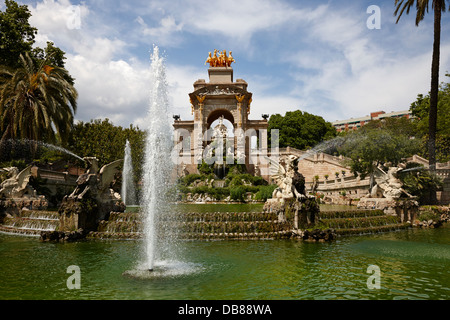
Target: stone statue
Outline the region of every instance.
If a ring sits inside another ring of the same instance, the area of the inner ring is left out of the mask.
[[[29,197],[37,198],[36,192],[29,184],[31,176],[31,167],[33,166],[29,166],[20,172],[17,167],[6,168],[3,170],[8,172],[8,178],[0,184],[0,197],[7,198],[20,198]]]
[[[414,197],[403,189],[403,185],[397,175],[399,171],[404,170],[399,167],[390,167],[386,173],[382,168],[378,167],[375,173],[375,180],[376,184],[372,188],[369,194],[364,197],[369,198],[378,198],[397,199],[405,195],[408,199]]]
[[[87,163],[89,167],[86,173],[79,176],[77,180],[77,185],[73,192],[69,195],[65,196],[59,209],[60,217],[60,225],[61,231],[76,230],[81,228],[86,231],[91,231],[96,230],[100,221],[108,218],[111,212],[123,212],[125,209],[125,204],[121,201],[120,192],[120,173],[119,166],[124,160],[120,159],[103,166],[99,171],[98,166],[98,159],[90,157],[84,159]]]
[[[292,179],[292,192],[297,200],[301,201],[302,200],[307,197],[306,192],[305,184],[305,180],[304,176],[300,173],[298,171],[298,159],[295,159],[293,169],[294,171]]]
[[[219,119],[219,123],[214,129],[213,138],[226,138],[227,134],[227,128],[223,123],[224,118],[222,115]]]
[[[316,216],[320,210],[319,205],[314,196],[310,196],[306,194],[305,179],[303,175],[298,172],[298,157],[294,155],[281,156],[280,162],[278,162],[266,157],[269,161],[270,167],[270,174],[275,180],[278,187],[273,191],[272,199],[268,199],[264,205],[264,211],[269,212],[277,212],[280,220],[290,222],[295,234],[299,230],[315,224]]]
[[[189,171],[187,169],[187,165],[185,164],[183,164],[181,175],[181,177],[184,177],[188,175],[189,173]]]
[[[417,197],[413,196],[403,189],[403,185],[397,175],[404,168],[398,167],[389,167],[386,173],[381,167],[377,167],[374,173],[375,185],[371,188],[369,193],[363,197],[361,197],[357,205],[359,209],[376,209],[383,210],[385,214],[392,215],[396,215],[403,221],[413,221],[418,210],[419,204],[417,200]]]
[[[260,166],[256,163],[254,166],[254,175],[257,176],[261,176],[261,171]]]
[[[270,173],[271,177],[275,179],[275,181],[278,186],[274,191],[272,197],[273,199],[277,199],[283,201],[286,199],[290,199],[294,198],[293,187],[293,183],[292,179],[294,176],[294,162],[298,157],[292,155],[287,156],[281,158],[284,163],[284,166],[280,163],[268,158],[270,162]]]
[[[236,152],[236,157],[238,165],[239,164],[243,164],[245,163],[245,159],[246,157],[245,152],[242,151],[241,148],[238,148]]]
[[[112,185],[116,177],[119,172],[118,167],[124,161],[121,159],[117,160],[109,164],[105,165],[98,171],[98,160],[94,157],[85,157],[84,159],[88,164],[89,166],[86,174],[80,175],[77,181],[77,186],[73,192],[69,196],[69,198],[83,199],[86,194],[91,190],[91,195],[99,200],[115,200],[117,201],[121,199],[119,193],[113,190]]]

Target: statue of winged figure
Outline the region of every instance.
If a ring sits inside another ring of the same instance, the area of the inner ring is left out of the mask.
[[[267,157],[266,157],[269,161],[270,175],[275,181],[278,186],[274,191],[272,197],[273,199],[277,199],[283,201],[287,199],[295,198],[299,200],[306,197],[305,190],[305,180],[302,174],[298,172],[297,167],[298,162],[298,157],[294,155],[281,156],[279,162]]]
[[[376,184],[372,188],[367,196],[371,198],[380,198],[382,197],[390,199],[397,199],[403,196],[410,197],[414,197],[403,189],[403,185],[397,175],[403,168],[397,167],[389,167],[386,173],[381,167],[377,167],[375,174],[375,180]]]
[[[100,170],[99,175],[99,188],[101,192],[102,193],[106,192],[109,190],[114,197],[113,189],[111,184],[113,183],[115,179],[117,174],[121,171],[119,171],[119,166],[123,163],[123,159],[119,159],[103,166]]]
[[[86,174],[80,176],[77,181],[77,186],[69,197],[70,198],[75,198],[82,199],[89,190],[93,191],[93,194],[101,199],[110,198],[115,199],[119,199],[121,195],[116,195],[113,190],[111,185],[114,181],[116,176],[119,171],[119,165],[123,162],[123,158],[104,165],[99,171],[98,166],[98,159],[94,157],[85,157],[84,160],[88,163],[89,167]]]
[[[36,197],[36,192],[29,184],[30,179],[31,175],[31,167],[33,166],[29,166],[23,170],[19,172],[18,167],[13,167],[2,169],[8,172],[8,178],[0,184],[0,197],[13,198],[21,198],[27,195]]]

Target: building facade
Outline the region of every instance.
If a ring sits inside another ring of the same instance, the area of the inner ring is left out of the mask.
[[[208,70],[209,82],[201,78],[193,83],[194,91],[188,94],[194,120],[183,120],[176,118],[174,122],[177,164],[179,168],[183,168],[185,174],[198,172],[198,165],[205,161],[209,164],[223,162],[223,156],[226,156],[226,163],[236,163],[245,164],[248,172],[254,174],[256,170],[260,170],[259,159],[252,156],[251,137],[257,137],[259,154],[263,155],[267,154],[267,133],[268,123],[267,119],[255,120],[249,120],[252,98],[252,93],[247,90],[248,84],[242,79],[234,80],[231,62],[215,63],[207,61],[211,64]],[[217,130],[211,126],[216,120],[220,120],[221,125],[223,120],[227,120],[231,123],[234,139],[224,137],[223,142],[224,146],[212,148],[211,142],[218,139],[214,135]]]
[[[368,116],[357,118],[351,118],[349,119],[336,121],[331,124],[336,128],[338,132],[351,130],[355,130],[363,126],[371,121],[378,120],[382,120],[388,118],[397,118],[404,117],[410,119],[413,117],[409,110],[403,110],[405,111],[400,111],[388,113],[381,111],[373,112]]]

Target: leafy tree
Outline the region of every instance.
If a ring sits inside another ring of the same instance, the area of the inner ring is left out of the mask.
[[[65,56],[65,52],[59,48],[55,46],[53,42],[47,41],[47,47],[44,49],[37,47],[33,49],[31,55],[33,59],[37,61],[41,61],[46,60],[49,65],[54,66],[61,68],[65,68],[65,62],[66,58]],[[75,80],[68,72],[65,76],[65,79],[73,86]]]
[[[261,200],[265,201],[270,198],[272,198],[273,191],[279,186],[276,185],[269,185],[265,186],[261,186],[260,185],[259,190],[255,195],[255,199],[257,200]]]
[[[403,187],[412,195],[418,197],[418,200],[421,205],[426,204],[430,202],[429,195],[430,197],[429,189],[431,188],[436,189],[442,186],[442,181],[435,175],[430,174],[430,172],[426,170],[423,170],[423,166],[421,164],[413,163],[408,163],[405,169],[405,172],[400,171],[399,177],[403,184]]]
[[[74,80],[64,68],[65,53],[51,42],[47,42],[47,48],[33,47],[38,29],[30,25],[29,20],[31,14],[26,5],[20,5],[12,0],[5,0],[6,9],[0,12],[0,86],[1,92],[0,119],[0,139],[4,145],[5,139],[27,138],[46,142],[64,144],[68,134],[72,127],[74,114],[76,110],[76,102],[77,94],[74,88]],[[16,146],[11,149],[14,154]]]
[[[20,67],[20,62],[19,57],[26,52],[31,52],[37,30],[29,24],[28,19],[32,16],[26,5],[18,5],[15,1],[9,0],[5,0],[6,8],[4,12],[0,12],[0,64],[12,68]]]
[[[328,122],[327,122],[321,117],[297,110],[293,112],[286,112],[285,116],[281,116],[280,114],[275,114],[270,117],[268,125],[269,135],[269,144],[272,137],[271,137],[270,133],[272,129],[279,129],[279,147],[290,147],[303,150],[307,148],[312,147],[323,141],[336,136],[336,129]]]
[[[439,92],[437,125],[436,140],[436,158],[438,162],[445,162],[450,160],[450,117],[447,116],[450,114],[450,83],[442,83]],[[422,136],[424,146],[419,154],[427,159],[429,155],[427,147],[426,146],[428,138],[428,128],[430,104],[430,96],[428,95],[419,94],[415,102],[411,103],[410,110],[415,118],[414,124],[415,124],[417,132]],[[450,73],[446,75],[450,78]]]
[[[140,179],[142,171],[142,165],[144,162],[145,136],[145,132],[132,125],[128,128],[124,128],[120,126],[116,126],[107,119],[96,119],[86,123],[81,121],[75,124],[68,141],[68,149],[81,157],[94,156],[98,158],[100,167],[116,160],[124,158],[124,150],[127,139],[130,142],[132,161],[135,173],[135,183]]]
[[[434,173],[436,168],[436,142],[437,120],[438,101],[439,81],[440,49],[441,27],[441,15],[446,9],[446,0],[395,0],[395,4],[396,8],[394,14],[398,16],[397,23],[406,9],[406,14],[409,14],[410,9],[415,5],[416,9],[416,18],[415,23],[417,27],[424,18],[426,12],[427,14],[428,12],[430,1],[433,11],[434,9],[434,38],[432,59],[431,74],[430,106],[429,109],[429,135],[428,139],[429,161],[430,170]],[[432,202],[436,202],[436,190],[430,190]]]
[[[374,183],[374,173],[376,168],[380,165],[396,165],[403,159],[416,153],[419,148],[418,140],[414,138],[406,127],[402,129],[400,125],[396,126],[395,123],[404,123],[403,119],[393,119],[386,122],[382,121],[375,121],[371,124],[363,127],[356,131],[348,133],[343,139],[339,148],[339,152],[350,159],[349,165],[354,175],[358,174],[363,178],[369,175],[371,178],[371,188]]]
[[[208,175],[213,173],[213,165],[209,165],[203,160],[202,159],[202,163],[197,166],[200,173],[204,175]]]
[[[0,66],[0,76],[3,80],[0,85],[0,127],[3,133],[0,139],[25,139],[55,142],[58,138],[62,141],[66,141],[72,126],[77,106],[76,100],[78,95],[76,89],[67,80],[68,72],[63,68],[48,65],[48,60],[35,63],[28,53],[20,56],[20,67],[13,70]]]
[[[33,60],[48,60],[50,65],[62,68],[64,68],[65,52],[55,46],[53,42],[47,42],[47,47],[44,49],[37,47],[33,47],[35,40],[35,36],[38,32],[37,28],[30,25],[29,20],[31,14],[26,5],[18,5],[14,0],[5,0],[6,8],[4,12],[0,11],[0,65],[6,66],[13,69],[21,67],[20,56],[28,52]]]

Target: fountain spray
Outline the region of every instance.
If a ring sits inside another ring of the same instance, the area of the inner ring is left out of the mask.
[[[167,234],[164,229],[164,222],[162,217],[167,211],[167,192],[170,185],[170,175],[172,171],[172,162],[170,157],[172,144],[173,129],[169,118],[168,85],[166,79],[164,60],[160,55],[158,46],[154,46],[151,58],[151,67],[152,85],[150,96],[149,110],[147,116],[147,122],[148,124],[145,151],[145,160],[143,174],[143,191],[142,200],[144,216],[144,240],[146,269],[152,271],[156,260],[161,258],[165,252],[169,251],[170,242],[166,238]]]
[[[127,139],[124,152],[124,162],[122,174],[122,184],[121,193],[122,199],[125,205],[135,205],[136,203],[135,194],[135,190],[133,180],[133,167],[131,155],[131,149],[130,144]]]

